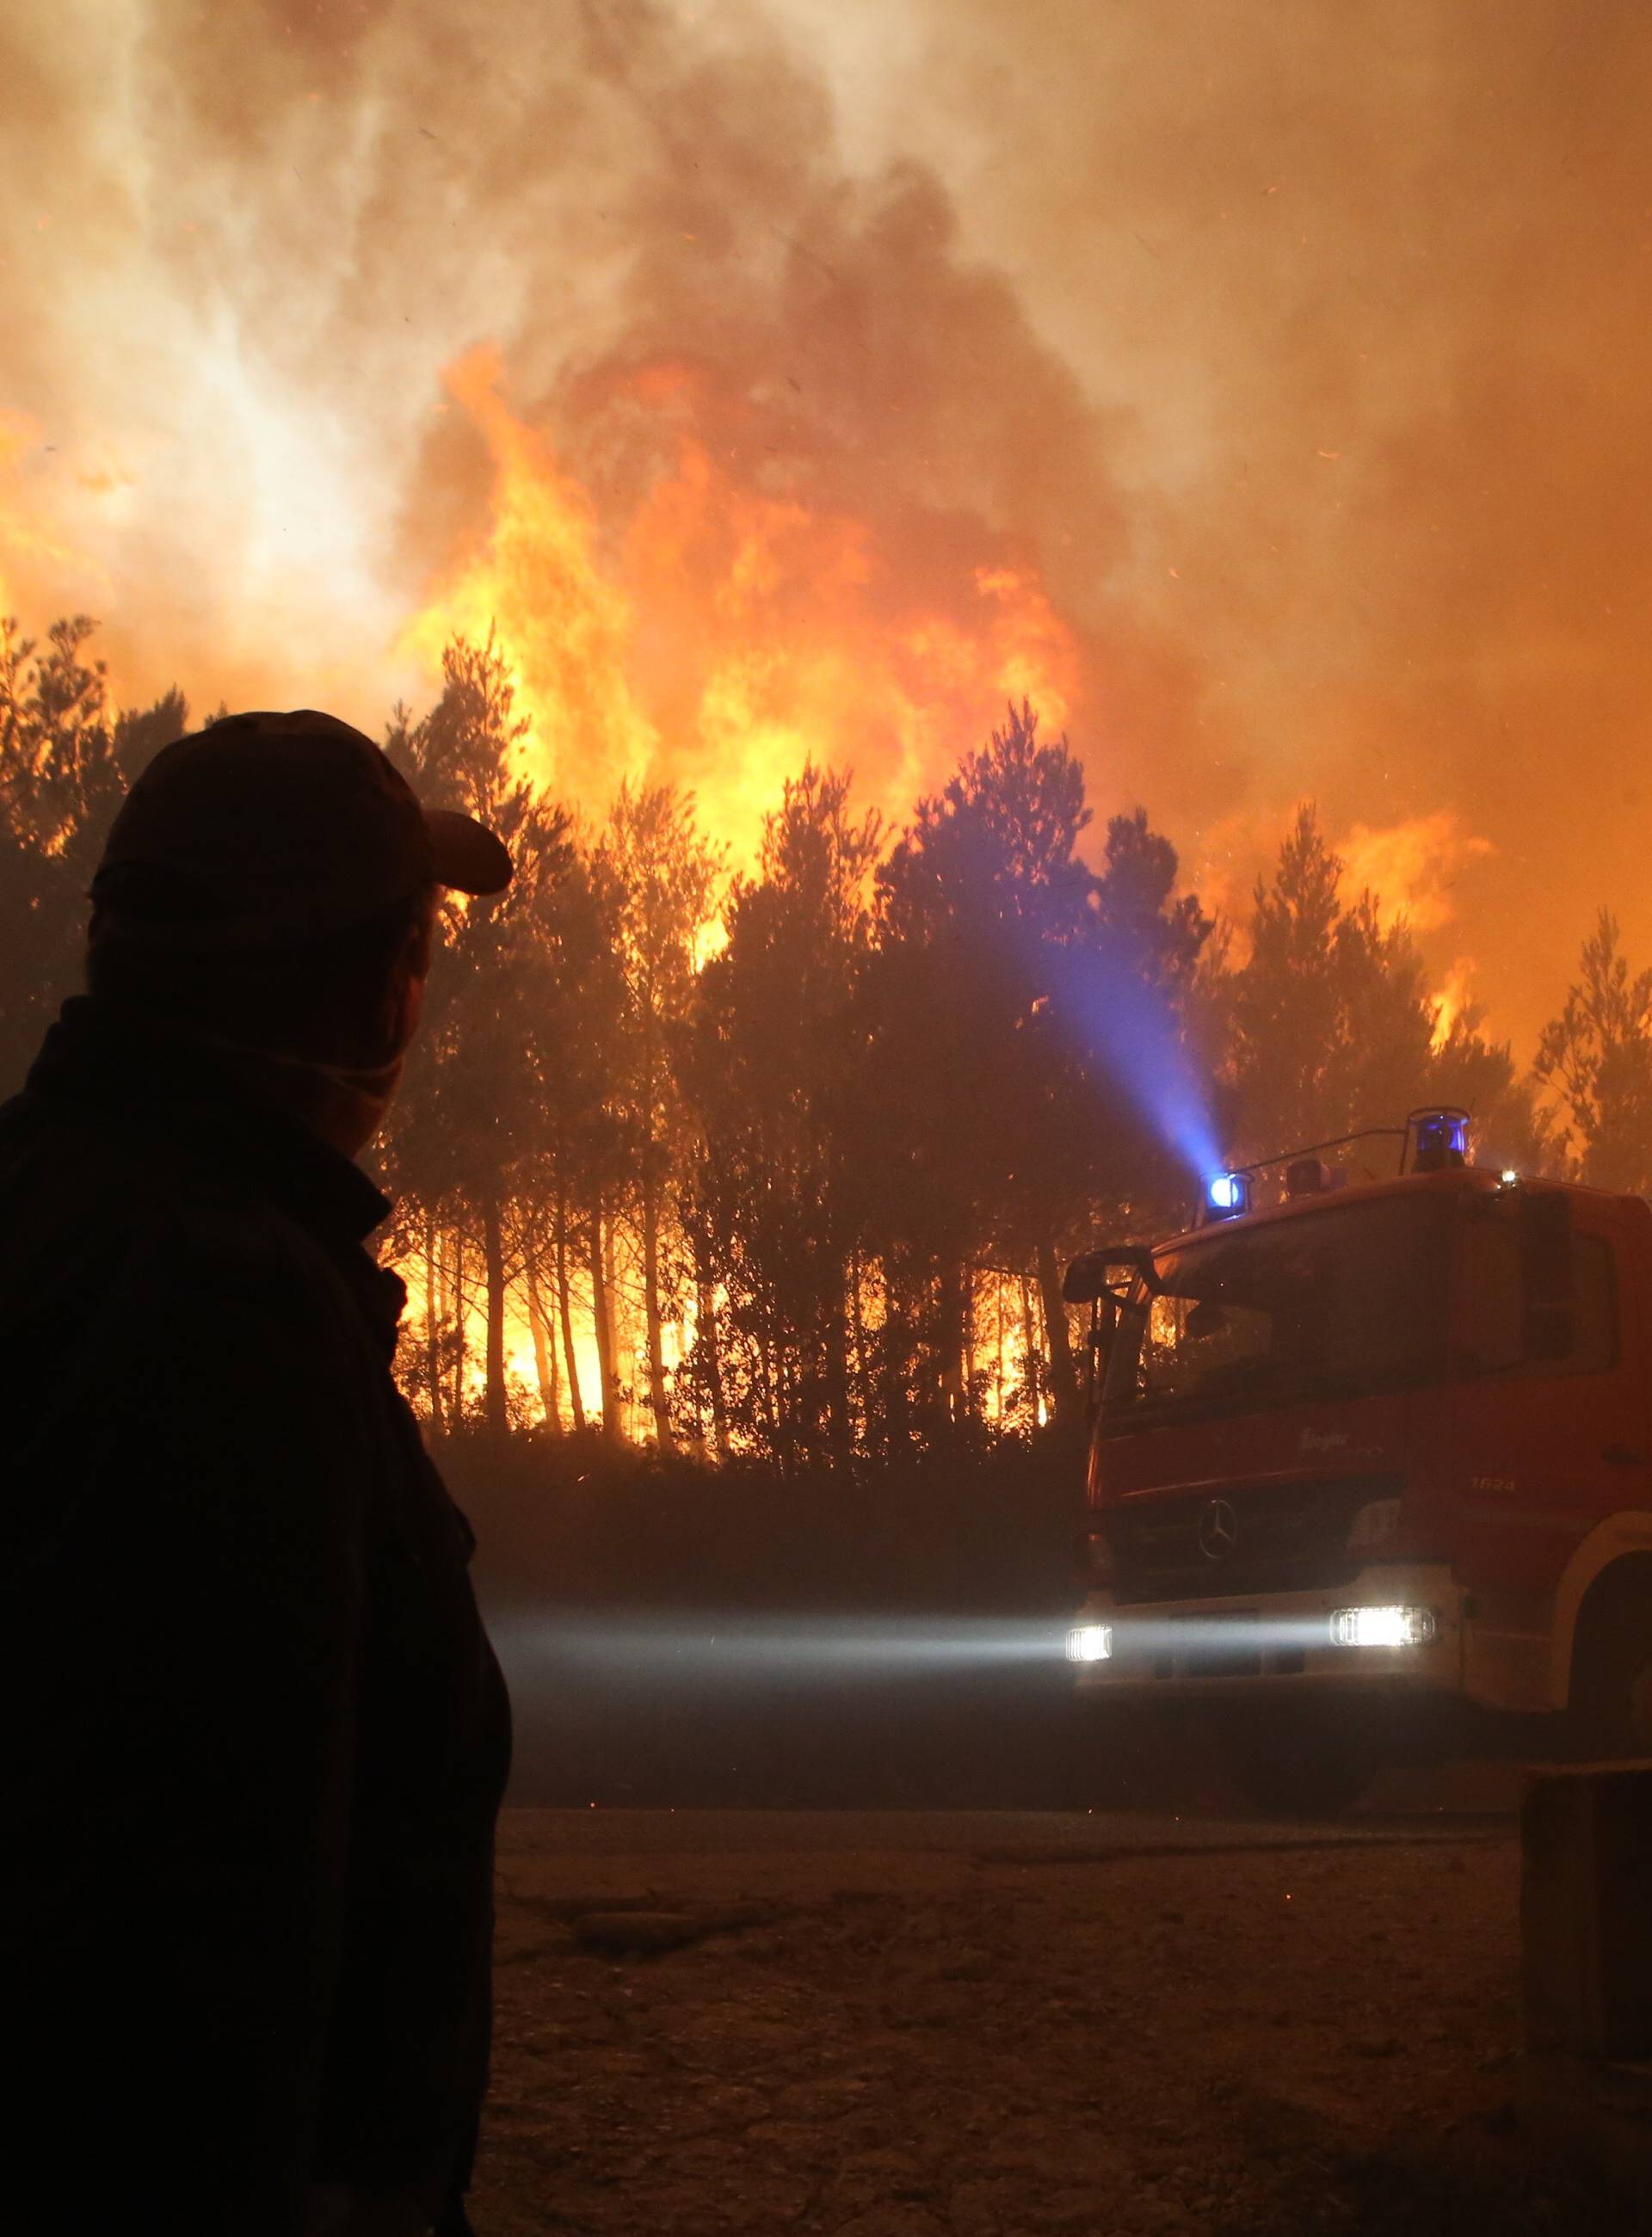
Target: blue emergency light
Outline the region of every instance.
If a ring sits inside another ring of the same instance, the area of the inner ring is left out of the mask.
[[[1226,1219],[1241,1216],[1250,1210],[1250,1180],[1247,1175],[1233,1172],[1222,1172],[1211,1177],[1206,1186],[1207,1215],[1212,1218]]]
[[[1467,1165],[1470,1143],[1470,1116],[1466,1112],[1453,1108],[1422,1109],[1411,1113],[1408,1123],[1411,1138],[1410,1170],[1419,1173],[1437,1171]]]

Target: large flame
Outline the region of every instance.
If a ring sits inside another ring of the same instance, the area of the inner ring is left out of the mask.
[[[1431,1044],[1437,1052],[1445,1046],[1460,1020],[1472,1025],[1477,1010],[1473,993],[1477,963],[1472,956],[1460,955],[1455,958],[1444,983],[1433,996],[1434,1022]]]
[[[1490,841],[1468,829],[1457,812],[1444,809],[1381,828],[1356,822],[1340,848],[1350,892],[1370,891],[1385,923],[1403,919],[1417,934],[1434,934],[1454,921],[1458,914],[1457,887],[1464,868],[1496,853]],[[1475,957],[1460,954],[1453,958],[1444,980],[1431,996],[1434,1016],[1433,1046],[1444,1046],[1457,1022],[1475,1011]]]
[[[1464,868],[1496,852],[1490,841],[1466,828],[1461,814],[1449,808],[1379,828],[1356,822],[1339,848],[1351,891],[1371,890],[1385,920],[1403,915],[1416,933],[1434,933],[1455,919],[1458,912],[1455,888]]]
[[[552,790],[598,808],[620,782],[669,776],[694,786],[711,829],[746,853],[783,779],[808,760],[856,770],[867,800],[900,814],[1001,715],[1007,701],[1031,700],[1051,732],[1067,723],[1079,687],[1080,647],[1032,569],[991,552],[958,552],[937,596],[933,569],[919,588],[869,521],[811,505],[781,477],[762,487],[717,457],[695,423],[691,377],[658,367],[629,383],[634,457],[659,463],[602,505],[566,467],[546,435],[515,415],[502,397],[497,356],[482,349],[450,368],[446,388],[486,444],[492,485],[486,529],[438,584],[403,644],[432,675],[451,636],[496,637],[530,723],[532,771]]]

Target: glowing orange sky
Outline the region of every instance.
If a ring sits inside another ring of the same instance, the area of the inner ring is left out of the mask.
[[[1069,722],[1100,813],[1145,799],[1204,892],[1236,907],[1298,797],[1312,794],[1359,872],[1412,907],[1438,987],[1472,987],[1525,1053],[1600,901],[1617,907],[1637,960],[1652,953],[1652,801],[1640,768],[1652,686],[1645,309],[1652,229],[1652,21],[1635,0],[1602,0],[1583,35],[1562,0],[1382,0],[1355,12],[1307,0],[1080,0],[549,5],[514,47],[481,0],[202,10],[169,0],[22,0],[0,31],[0,173],[10,216],[0,336],[0,590],[31,628],[72,607],[102,615],[117,687],[135,698],[182,681],[196,703],[326,702],[374,729],[398,693],[427,698],[440,627],[496,619],[523,680],[552,780],[595,808],[619,773],[681,776],[741,847],[785,763],[807,747],[855,760],[869,795],[896,812],[1022,687]]]

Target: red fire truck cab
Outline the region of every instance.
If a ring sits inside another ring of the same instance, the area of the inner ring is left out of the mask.
[[[1185,1709],[1216,1726],[1228,1771],[1255,1801],[1281,1810],[1337,1808],[1354,1799],[1378,1765],[1497,1742],[1554,1746],[1532,1719],[1562,1720],[1596,1754],[1652,1754],[1652,1212],[1644,1200],[1471,1167],[1460,1114],[1417,1114],[1399,1178],[1348,1185],[1314,1158],[1296,1160],[1279,1202],[1253,1207],[1247,1175],[1219,1177],[1203,1223],[1160,1246],[1095,1250],[1068,1270],[1068,1297],[1090,1303],[1098,1372],[1080,1565],[1087,1593],[1067,1643],[1080,1691],[1133,1708]]]

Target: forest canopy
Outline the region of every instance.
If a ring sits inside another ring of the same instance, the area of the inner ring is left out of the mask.
[[[1023,702],[984,741],[961,739],[954,774],[897,828],[856,802],[852,770],[803,766],[781,777],[754,864],[735,869],[681,790],[623,786],[602,822],[586,822],[529,783],[508,663],[494,643],[453,640],[433,707],[390,713],[383,744],[427,802],[479,815],[506,840],[518,874],[500,900],[448,905],[421,1038],[376,1160],[396,1207],[385,1249],[411,1290],[400,1368],[411,1401],[433,1429],[588,1433],[763,1462],[782,1474],[1033,1433],[1074,1415],[1081,1371],[1060,1285],[1064,1260],[1102,1233],[1149,1237],[1184,1224],[1203,1151],[1240,1163],[1452,1100],[1472,1109],[1481,1157],[1642,1191],[1652,1187],[1652,971],[1635,972],[1604,910],[1528,1073],[1472,1011],[1442,1006],[1409,925],[1353,888],[1311,804],[1302,805],[1239,922],[1216,921],[1180,884],[1176,853],[1140,805],[1095,820],[1080,756]],[[89,620],[75,617],[33,640],[0,622],[0,1091],[17,1088],[59,1000],[79,987],[88,883],[122,791],[191,717],[180,690],[142,710],[116,710]]]

